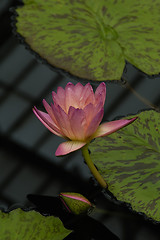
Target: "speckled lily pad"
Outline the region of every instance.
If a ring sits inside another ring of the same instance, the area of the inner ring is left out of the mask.
[[[98,168],[100,173],[108,184],[108,189],[117,199],[117,200],[131,204],[133,210],[144,213],[149,218],[151,218],[156,221],[160,221],[160,113],[152,110],[148,110],[140,113],[137,120],[130,125],[108,136],[101,138],[97,138],[94,142],[90,144],[91,158]]]
[[[0,211],[0,239],[5,240],[45,240],[50,240],[52,239],[57,240],[61,240],[65,238],[71,231],[65,229],[60,219],[52,216],[43,216],[37,212],[35,211],[23,211],[23,210],[18,208],[18,209],[12,211],[8,213],[7,213]]]
[[[16,27],[19,34],[24,37],[27,44],[44,59],[50,64],[57,68],[63,69],[71,74],[84,79],[101,81],[108,80],[120,80],[123,73],[126,60],[145,73],[151,75],[160,73],[160,33],[159,29],[160,21],[160,0],[133,0],[100,0],[102,1],[88,0],[24,0],[24,6],[17,8],[16,12],[18,13]]]

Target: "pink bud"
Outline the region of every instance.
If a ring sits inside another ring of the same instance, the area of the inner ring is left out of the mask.
[[[77,215],[85,213],[91,208],[93,207],[89,200],[82,195],[78,193],[62,193],[59,195],[64,205],[67,210],[68,211],[73,213]]]

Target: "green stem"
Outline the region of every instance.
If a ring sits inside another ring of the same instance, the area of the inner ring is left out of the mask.
[[[91,172],[96,179],[103,188],[106,188],[107,186],[106,182],[104,180],[94,165],[90,157],[90,155],[88,151],[88,144],[86,144],[82,149],[82,153],[86,163],[87,163],[88,166]]]
[[[126,79],[122,78],[125,82],[125,85],[124,86],[128,88],[138,99],[146,105],[147,105],[152,108],[156,110],[156,111],[160,111],[159,107],[156,106],[149,101],[143,97],[133,89],[127,81]]]

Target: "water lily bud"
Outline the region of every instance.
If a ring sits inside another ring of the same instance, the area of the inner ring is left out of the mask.
[[[82,195],[78,193],[71,193],[65,192],[67,193],[61,193],[59,196],[67,210],[68,211],[77,215],[85,213],[91,208],[93,207],[90,201]]]

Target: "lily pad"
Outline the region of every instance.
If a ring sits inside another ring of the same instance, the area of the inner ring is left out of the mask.
[[[96,139],[89,147],[91,151],[91,158],[108,185],[108,190],[120,201],[125,202],[130,204],[133,210],[143,213],[149,218],[151,218],[155,221],[160,221],[160,113],[152,110],[148,110],[140,113],[137,120],[128,126],[108,136]]]
[[[12,211],[8,213],[7,213],[0,211],[0,238],[4,240],[45,240],[50,240],[52,239],[57,240],[61,240],[65,238],[71,231],[65,229],[60,219],[52,216],[43,216],[39,213],[35,211],[23,211],[23,210],[18,208],[18,209]]]
[[[133,0],[103,0],[99,1],[91,0],[29,0],[24,0],[24,6],[17,8],[16,12],[18,13],[16,27],[19,34],[24,37],[27,44],[52,66],[62,69],[77,77],[92,80],[104,81],[105,80],[120,80],[124,69],[126,60],[145,73],[151,75],[160,73],[160,33],[159,29],[160,21],[160,1],[156,0],[152,1],[148,0]]]

